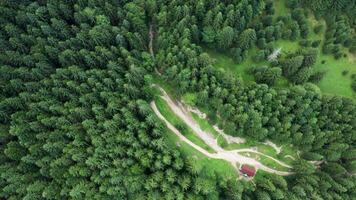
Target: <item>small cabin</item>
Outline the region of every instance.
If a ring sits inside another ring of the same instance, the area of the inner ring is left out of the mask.
[[[249,177],[254,177],[256,173],[256,172],[255,168],[247,165],[242,165],[240,169],[240,171],[244,176]]]

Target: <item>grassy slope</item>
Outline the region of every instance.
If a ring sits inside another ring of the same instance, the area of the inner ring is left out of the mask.
[[[213,159],[208,158],[192,147],[179,139],[175,134],[171,132],[167,129],[165,136],[167,143],[172,149],[177,147],[177,144],[179,144],[179,150],[185,158],[186,158],[192,161],[197,169],[201,169],[205,168],[205,170],[211,172],[215,172],[221,176],[224,176],[232,179],[236,179],[238,175],[238,174],[233,166],[229,163],[223,160]]]
[[[254,153],[246,152],[241,152],[240,154],[245,156],[248,157],[254,158],[255,160],[259,161],[266,166],[276,170],[283,171],[291,171],[291,169],[286,167],[279,164],[273,160],[265,156]]]
[[[214,154],[214,150],[209,147],[206,143],[197,136],[195,135],[193,130],[184,123],[180,118],[176,116],[163,99],[162,99],[158,97],[155,100],[157,107],[161,113],[171,124],[177,128],[178,127],[184,127],[183,130],[180,130],[184,136],[197,145],[203,148],[209,152]]]
[[[351,74],[356,74],[356,63],[351,54],[349,58],[342,58],[337,60],[331,55],[326,55],[321,52],[322,43],[319,48],[319,52],[317,62],[314,66],[314,69],[318,70],[327,71],[326,75],[318,85],[323,93],[328,94],[334,94],[349,97],[356,98],[356,94],[352,91],[351,86]],[[326,24],[324,20],[317,21],[311,13],[309,13],[308,23],[310,27],[310,31],[308,39],[313,41],[318,40],[324,41],[325,27],[323,32],[319,34],[314,34],[313,27],[319,24],[323,24],[326,27]],[[298,44],[299,41],[280,40],[275,42],[274,43],[275,47],[282,47],[284,52],[294,52],[300,48]],[[275,8],[277,16],[285,14],[290,12],[288,8],[286,8],[284,4],[284,0],[275,0]],[[348,76],[343,76],[342,73],[345,70],[349,71]],[[321,61],[325,61],[324,65]]]
[[[165,136],[168,145],[172,148],[177,148],[177,144],[179,144],[179,150],[184,157],[188,159],[194,163],[195,167],[202,170],[203,168],[207,171],[212,173],[216,173],[220,175],[228,178],[235,179],[239,176],[235,169],[231,164],[226,161],[217,159],[212,159],[207,157],[196,150],[188,144],[182,141],[173,133],[167,129]],[[168,84],[163,80],[159,77],[155,76],[154,79],[154,83],[158,84],[166,90],[171,95],[176,98],[178,95],[175,91],[174,87],[172,85]],[[164,106],[162,106],[169,110],[163,114],[161,110],[160,111],[164,117],[172,123],[169,119],[177,118],[165,102],[162,99],[157,101],[162,101]],[[172,117],[167,118],[164,114],[168,113],[172,114],[176,117]],[[196,139],[200,140],[201,145],[197,144],[201,147],[207,145],[201,140],[198,138]],[[160,99],[158,96],[160,93],[159,91],[155,91],[154,95],[157,95],[156,99]],[[156,100],[156,104],[158,109],[162,108]],[[190,140],[195,143],[192,139],[186,136]],[[182,124],[183,122],[179,118],[178,119]],[[210,148],[209,152],[214,151]]]
[[[194,119],[204,131],[207,131],[213,134],[216,139],[217,137],[219,146],[227,150],[231,150],[247,148],[256,147],[258,151],[267,155],[271,156],[284,162],[288,164],[292,164],[293,160],[287,157],[284,156],[286,155],[290,155],[296,158],[298,157],[296,153],[296,149],[290,146],[284,145],[279,155],[273,147],[259,142],[257,142],[252,139],[248,138],[246,142],[247,143],[237,144],[236,143],[228,144],[227,142],[223,137],[219,136],[219,134],[213,127],[209,119],[202,119],[197,115],[193,113],[191,113]],[[183,100],[190,105],[193,106],[195,105],[195,95],[190,93],[189,95],[185,95],[183,96]]]
[[[350,74],[356,74],[356,63],[354,58],[342,58],[338,60],[334,59],[333,55],[326,55],[321,53],[322,43],[319,48],[319,53],[317,61],[314,67],[315,70],[321,70],[327,72],[323,79],[318,85],[324,94],[334,94],[352,98],[356,98],[356,93],[352,91]],[[254,80],[252,76],[246,72],[252,66],[268,65],[267,62],[254,63],[252,60],[252,56],[256,54],[257,48],[255,47],[251,49],[250,48],[248,57],[244,62],[237,64],[232,58],[228,56],[210,49],[204,49],[215,61],[215,66],[224,71],[230,72],[241,78],[246,84]],[[293,52],[301,48],[298,44],[300,40],[295,41],[285,40],[279,40],[274,42],[273,43],[275,48],[282,47],[282,52],[285,54],[289,52]],[[324,32],[318,35],[313,32],[313,27],[316,25],[321,23],[325,25],[325,21],[317,21],[310,13],[308,20],[310,27],[310,32],[308,38],[310,40],[324,40]],[[283,0],[276,0],[274,4],[275,6],[275,16],[284,15],[291,12],[285,5]],[[276,87],[288,87],[288,82],[283,78],[277,81]],[[341,72],[345,70],[349,71],[348,76],[343,76]],[[326,61],[323,65],[322,61]]]

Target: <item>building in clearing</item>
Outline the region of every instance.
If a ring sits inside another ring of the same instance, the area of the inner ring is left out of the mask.
[[[240,171],[244,176],[249,177],[254,177],[256,173],[256,172],[255,168],[244,164],[244,165],[241,166]]]

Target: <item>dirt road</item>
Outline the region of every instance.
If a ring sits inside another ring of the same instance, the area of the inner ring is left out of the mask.
[[[276,174],[284,176],[294,174],[291,172],[285,172],[272,169],[255,160],[251,158],[240,155],[238,152],[252,152],[256,153],[263,155],[262,153],[248,149],[243,149],[228,151],[220,147],[217,143],[213,135],[209,133],[202,130],[199,126],[192,118],[189,114],[187,110],[183,107],[178,106],[168,95],[162,88],[158,87],[161,90],[162,94],[161,98],[165,100],[174,113],[186,123],[195,133],[198,136],[207,144],[218,153],[213,154],[208,152],[204,149],[197,145],[192,142],[180,133],[173,125],[169,123],[159,111],[156,106],[155,102],[151,102],[151,106],[153,110],[160,119],[164,121],[169,129],[174,133],[182,140],[197,150],[210,158],[221,159],[225,160],[229,162],[236,168],[237,163],[243,164],[247,164],[253,166],[257,169],[260,169],[267,172]],[[275,161],[281,164],[282,162],[270,157]],[[291,167],[284,163],[283,162],[282,166]]]
[[[149,43],[148,47],[149,45],[149,50],[150,54],[152,57],[153,58],[154,58],[153,43],[154,33],[153,29],[153,25],[151,24],[150,23],[149,34]]]

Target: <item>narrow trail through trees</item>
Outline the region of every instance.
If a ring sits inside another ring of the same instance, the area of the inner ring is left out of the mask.
[[[153,43],[154,33],[153,28],[153,24],[150,24],[149,31],[149,50],[150,54],[152,57],[153,58],[154,58]]]
[[[284,176],[290,175],[295,173],[291,172],[279,171],[268,167],[257,161],[251,158],[243,156],[238,153],[245,152],[249,152],[259,154],[267,157],[273,160],[284,167],[290,168],[292,167],[267,155],[261,153],[252,149],[226,150],[219,146],[216,141],[214,137],[209,133],[202,130],[199,126],[192,118],[188,113],[188,111],[173,101],[169,96],[162,88],[157,86],[161,90],[162,94],[161,98],[166,101],[166,102],[175,114],[183,120],[195,133],[198,136],[207,144],[218,153],[209,153],[204,149],[197,145],[192,142],[183,135],[160,113],[154,101],[150,103],[153,110],[159,118],[165,122],[168,128],[182,140],[206,156],[211,158],[227,160],[230,163],[238,170],[236,164],[247,164],[253,166],[257,169],[276,174]]]

